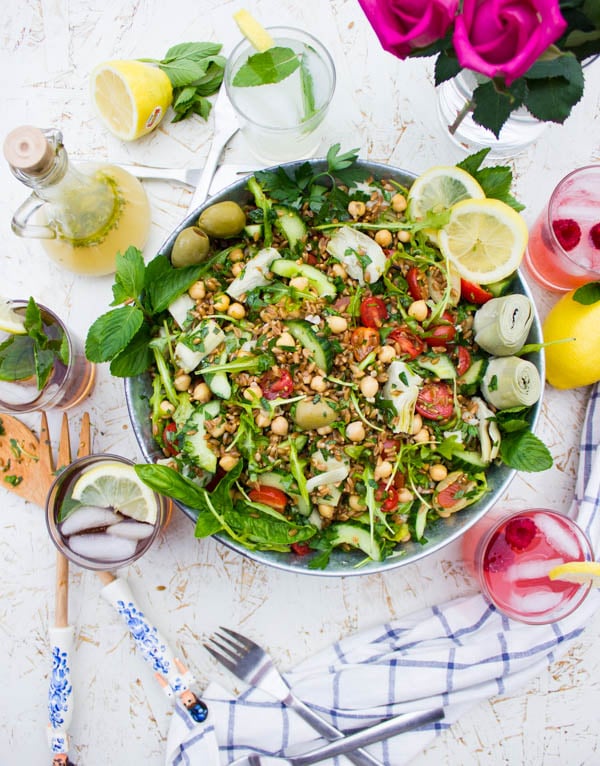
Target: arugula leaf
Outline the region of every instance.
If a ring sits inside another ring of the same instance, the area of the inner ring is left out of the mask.
[[[531,472],[539,472],[551,468],[553,464],[553,459],[546,445],[534,434],[527,430],[520,430],[515,432],[503,435],[500,447],[500,456],[504,463],[510,467],[520,471]]]
[[[288,47],[274,46],[263,52],[250,56],[233,77],[232,85],[236,87],[252,87],[267,84],[275,84],[285,79],[300,67],[300,60],[294,50]]]

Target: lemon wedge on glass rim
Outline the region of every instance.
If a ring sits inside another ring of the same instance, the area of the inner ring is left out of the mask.
[[[133,465],[127,465],[116,462],[104,462],[86,471],[78,478],[73,487],[72,498],[84,504],[104,508],[110,508],[138,521],[152,524],[156,523],[158,511],[157,504],[153,491],[143,483],[136,473]]]
[[[244,36],[258,52],[264,52],[275,45],[274,40],[265,28],[245,9],[241,9],[232,15],[241,32]]]
[[[0,331],[12,334],[26,334],[26,330],[24,324],[25,320],[23,316],[17,313],[6,299],[0,298]]]
[[[507,204],[498,199],[469,199],[458,202],[451,208],[449,221],[438,233],[438,242],[441,252],[456,268],[462,278],[476,284],[490,284],[504,279],[516,271],[521,263],[528,242],[528,229],[522,216]]]
[[[600,587],[600,562],[592,561],[571,561],[555,566],[548,573],[549,580],[558,580],[584,584],[590,583],[595,587]]]

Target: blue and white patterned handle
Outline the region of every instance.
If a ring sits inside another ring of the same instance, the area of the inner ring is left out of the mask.
[[[101,593],[105,600],[113,606],[123,619],[139,651],[155,672],[164,678],[168,684],[164,689],[168,696],[188,689],[192,680],[189,672],[182,672],[178,669],[174,654],[156,627],[150,623],[136,602],[127,581],[120,578],[116,578],[102,588]]]
[[[71,722],[73,710],[73,692],[70,661],[74,639],[74,629],[71,625],[66,627],[53,627],[49,629],[52,663],[48,696],[48,708],[49,722],[47,733],[50,750],[53,754],[67,754],[69,747],[68,729]]]

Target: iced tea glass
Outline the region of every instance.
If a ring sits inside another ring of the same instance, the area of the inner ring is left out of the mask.
[[[298,58],[300,66],[279,82],[240,86],[236,84],[236,76],[249,57],[269,55],[269,50],[260,55],[245,37],[236,47],[228,58],[225,69],[224,80],[228,96],[236,112],[241,132],[251,152],[260,160],[270,164],[312,157],[320,146],[324,121],[335,91],[336,77],[335,65],[327,49],[313,36],[299,29],[283,27],[268,28],[277,48],[290,48]]]
[[[524,262],[532,277],[542,286],[554,292],[565,292],[592,281],[600,280],[600,163],[576,169],[561,180],[554,190],[548,202],[531,229]]]
[[[105,570],[127,566],[142,556],[151,546],[171,514],[171,500],[154,492],[144,485],[132,487],[133,495],[122,489],[122,482],[129,479],[134,463],[123,457],[107,453],[86,456],[75,460],[57,476],[49,492],[46,504],[46,523],[53,543],[68,559],[82,567],[93,570]],[[144,516],[131,516],[133,504],[139,510],[135,492],[141,493]],[[81,495],[81,486],[87,484],[86,494]]]
[[[484,518],[464,534],[462,548],[466,568],[478,582],[484,596],[500,611],[509,617],[530,624],[545,624],[557,621],[573,612],[583,601],[591,590],[591,583],[581,584],[558,580],[550,580],[547,573],[556,566],[572,561],[593,560],[593,553],[589,541],[579,526],[567,516],[547,509],[531,509],[498,518],[497,514],[488,519]]]
[[[79,341],[68,329],[59,317],[48,308],[38,303],[41,315],[43,331],[48,338],[59,341],[64,337],[68,351],[68,361],[66,365],[59,359],[55,359],[48,380],[41,390],[37,387],[35,375],[25,379],[15,380],[0,380],[0,412],[15,414],[33,412],[38,410],[54,408],[62,410],[68,409],[80,403],[91,393],[95,378],[95,366],[86,359],[84,351]],[[10,301],[10,306],[16,313],[24,316],[28,302],[20,300]],[[5,342],[10,336],[5,333],[0,342]]]

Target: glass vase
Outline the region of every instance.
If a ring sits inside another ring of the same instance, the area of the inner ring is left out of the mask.
[[[446,81],[436,88],[438,114],[442,125],[448,136],[455,144],[471,153],[484,148],[490,148],[489,158],[506,158],[515,156],[525,151],[546,129],[548,125],[532,116],[524,106],[511,113],[497,138],[491,130],[483,127],[474,121],[468,106],[474,90],[478,83],[476,75],[468,70],[463,70],[456,77]]]

